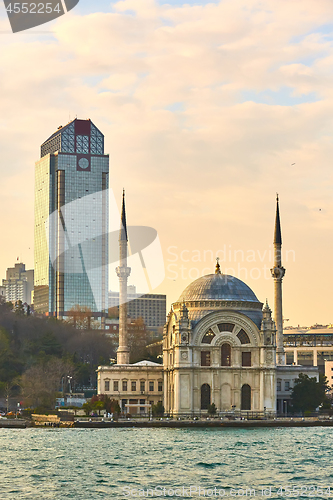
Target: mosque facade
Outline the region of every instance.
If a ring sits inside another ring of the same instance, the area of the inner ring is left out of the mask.
[[[267,302],[264,308],[250,288],[237,278],[222,274],[218,263],[215,273],[201,277],[186,288],[178,302],[174,303],[168,317],[163,340],[164,396],[164,404],[167,412],[178,414],[206,410],[213,402],[219,411],[234,409],[259,411],[265,408],[269,411],[274,411],[276,403],[276,331]]]
[[[218,412],[237,410],[261,412],[287,412],[290,394],[280,393],[276,382],[290,381],[290,391],[294,381],[301,372],[318,378],[318,368],[293,365],[286,365],[283,343],[282,285],[285,270],[282,265],[281,254],[282,241],[278,198],[277,200],[274,236],[274,264],[271,270],[274,283],[274,318],[267,302],[263,304],[246,284],[235,277],[223,274],[218,261],[214,273],[203,276],[191,283],[171,307],[163,332],[163,365],[147,362],[141,366],[130,365],[127,343],[127,319],[126,304],[127,280],[131,270],[127,266],[127,239],[125,203],[123,198],[122,221],[120,236],[120,265],[117,269],[120,285],[120,331],[116,365],[98,368],[98,394],[105,393],[118,400],[123,411],[127,408],[132,413],[147,413],[147,408],[162,400],[166,413],[174,415],[200,414],[208,409],[213,402]],[[141,386],[146,392],[129,391]],[[128,380],[128,374],[135,378]],[[126,387],[126,391],[119,390]]]

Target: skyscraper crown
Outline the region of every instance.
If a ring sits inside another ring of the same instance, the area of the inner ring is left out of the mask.
[[[75,119],[63,127],[61,125],[57,131],[50,136],[41,146],[41,158],[48,154],[53,154],[57,152],[68,153],[91,154],[104,155],[104,136],[96,126],[92,123],[90,119],[86,120]]]

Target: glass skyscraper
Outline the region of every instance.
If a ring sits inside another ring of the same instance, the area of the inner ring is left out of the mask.
[[[35,172],[35,266],[34,303],[35,311],[60,318],[68,316],[73,308],[89,308],[92,317],[102,318],[108,306],[108,192],[109,156],[104,154],[104,136],[90,120],[75,120],[60,128],[41,145],[41,159],[36,163]]]

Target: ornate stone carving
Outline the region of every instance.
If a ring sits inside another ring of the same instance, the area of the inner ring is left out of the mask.
[[[273,278],[277,280],[282,280],[285,274],[285,268],[284,268],[281,266],[275,266],[275,267],[271,269],[271,273]]]
[[[116,269],[116,271],[118,278],[123,279],[127,279],[129,276],[131,272],[131,268],[126,266],[118,266]]]
[[[216,337],[212,343],[212,345],[219,346],[220,346],[224,343],[228,343],[232,345],[233,347],[237,347],[241,346],[241,344],[238,338],[234,335],[230,333],[221,333]]]
[[[273,354],[270,350],[266,352],[266,360],[267,364],[271,364],[273,361]]]
[[[216,325],[222,322],[230,322],[236,324],[232,337],[236,336],[240,329],[244,329],[249,336],[252,345],[258,346],[259,337],[257,328],[253,322],[248,318],[238,313],[226,312],[213,312],[204,317],[196,326],[194,330],[193,341],[193,345],[200,345],[203,337],[208,329],[211,328],[217,335],[216,339],[213,340],[212,345],[217,344],[217,339],[219,337],[220,333]]]
[[[182,333],[181,336],[181,341],[182,345],[183,343],[187,343],[188,341],[188,334],[186,333]]]
[[[172,306],[174,310],[179,310],[185,302],[186,307],[193,309],[198,308],[203,309],[218,308],[216,309],[226,308],[235,309],[252,310],[256,309],[261,310],[264,305],[260,302],[254,302],[246,301],[248,302],[238,301],[230,301],[219,300],[215,301],[195,301],[175,302]]]

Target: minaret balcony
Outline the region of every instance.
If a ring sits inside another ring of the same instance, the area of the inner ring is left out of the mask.
[[[284,268],[281,266],[276,266],[270,270],[273,278],[277,280],[282,280],[285,274],[285,268]]]

